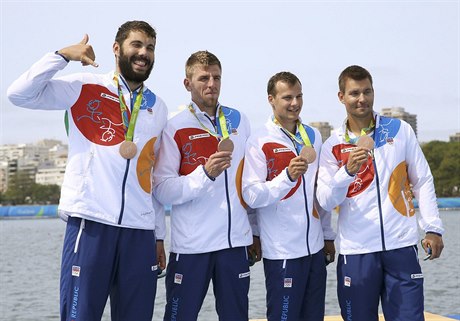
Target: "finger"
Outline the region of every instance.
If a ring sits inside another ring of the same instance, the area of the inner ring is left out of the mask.
[[[92,59],[85,55],[83,56],[82,56],[80,60],[81,60],[82,65],[86,66],[88,65],[92,65],[92,66],[97,68],[98,66],[98,64]]]
[[[85,34],[83,38],[79,43],[79,44],[83,44],[84,45],[88,43],[89,39],[89,38],[88,34]]]

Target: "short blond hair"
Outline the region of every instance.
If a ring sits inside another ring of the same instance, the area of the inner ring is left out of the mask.
[[[221,63],[217,57],[209,51],[205,50],[206,51],[198,51],[194,53],[187,59],[185,68],[186,76],[187,78],[191,78],[193,73],[194,66],[199,64],[204,66],[217,65],[222,72],[222,70]]]

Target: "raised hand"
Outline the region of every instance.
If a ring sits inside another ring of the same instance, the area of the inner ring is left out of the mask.
[[[351,174],[354,175],[358,172],[361,167],[367,160],[369,156],[370,150],[366,148],[362,147],[358,147],[351,151],[346,166],[347,171]]]
[[[91,45],[88,45],[89,37],[86,33],[82,40],[78,43],[64,48],[57,52],[65,57],[69,60],[74,61],[80,61],[83,66],[91,65],[98,68],[98,64],[95,61],[95,54]]]
[[[291,159],[291,160],[288,167],[288,171],[290,178],[294,181],[295,181],[302,175],[306,172],[308,168],[308,164],[306,158],[305,160],[302,156],[298,156],[296,157]]]
[[[221,151],[215,153],[211,155],[204,166],[205,169],[209,176],[210,176],[214,178],[218,177],[224,170],[230,167],[231,163],[231,155],[232,153],[228,151]]]

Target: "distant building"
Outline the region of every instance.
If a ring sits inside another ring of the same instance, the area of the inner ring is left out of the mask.
[[[390,107],[388,108],[382,108],[381,115],[384,116],[400,119],[405,121],[410,124],[415,133],[416,137],[417,135],[417,115],[406,112],[403,107]]]
[[[327,122],[310,122],[309,125],[318,129],[322,137],[322,139],[323,143],[326,139],[330,137],[332,129],[333,129],[331,125]]]
[[[5,192],[8,188],[8,184],[12,178],[19,173],[24,173],[37,183],[45,185],[54,184],[61,186],[63,181],[63,177],[67,160],[68,147],[61,142],[56,140],[43,140],[33,144],[18,144],[4,145],[0,146],[0,192]]]
[[[457,132],[456,134],[449,136],[449,141],[452,142],[460,142],[460,132]]]
[[[58,160],[56,161],[51,161],[47,163],[41,164],[37,169],[35,177],[35,183],[43,185],[56,185],[61,186],[63,182],[64,178],[65,168],[65,162],[63,163]]]
[[[6,161],[0,161],[0,193],[4,193],[7,189],[8,183],[8,162]]]

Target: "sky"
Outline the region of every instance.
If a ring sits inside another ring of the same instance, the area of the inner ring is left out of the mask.
[[[328,122],[335,128],[341,125],[346,115],[345,108],[337,99],[337,77],[345,67],[355,64],[365,67],[373,75],[375,94],[374,110],[380,112],[383,107],[402,107],[408,112],[417,115],[419,142],[435,140],[448,141],[449,136],[460,131],[460,1],[400,1],[288,1],[222,1],[153,1],[18,1],[0,0],[0,54],[1,72],[0,144],[34,143],[42,139],[56,139],[66,142],[62,111],[33,111],[13,106],[6,97],[6,90],[11,83],[45,54],[79,42],[87,32],[96,55],[99,68],[81,66],[80,62],[71,62],[59,75],[80,72],[106,73],[114,69],[115,63],[112,48],[117,28],[127,20],[146,20],[157,30],[155,67],[145,84],[165,101],[171,114],[190,101],[190,96],[183,86],[185,60],[195,51],[207,50],[217,55],[222,64],[222,84],[220,102],[224,105],[239,109],[248,116],[253,129],[262,126],[271,114],[266,91],[268,79],[278,71],[290,71],[299,77],[303,85],[304,103],[301,116],[304,123],[321,121]]]

